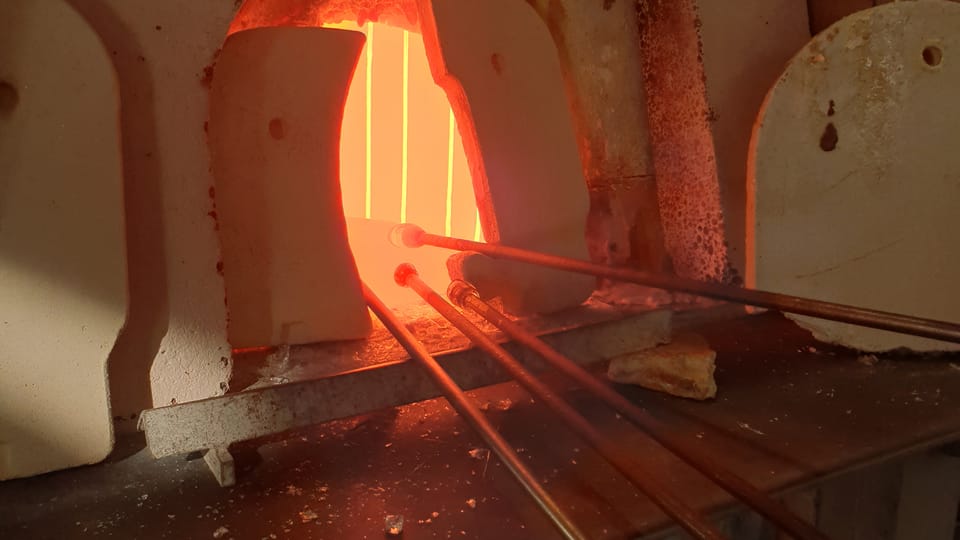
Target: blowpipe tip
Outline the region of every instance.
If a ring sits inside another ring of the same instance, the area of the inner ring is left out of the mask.
[[[413,224],[406,223],[395,226],[390,233],[390,242],[397,247],[419,247],[423,245],[422,238],[425,232],[421,227]]]
[[[394,273],[394,278],[396,283],[401,286],[407,286],[407,283],[410,277],[419,275],[417,270],[411,263],[403,263],[398,265]]]
[[[479,294],[476,288],[471,284],[465,281],[459,279],[455,279],[449,284],[447,291],[447,296],[452,302],[458,306],[463,307],[464,301],[467,296],[475,296],[479,298]]]

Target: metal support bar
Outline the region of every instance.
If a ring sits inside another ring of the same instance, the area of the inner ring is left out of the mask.
[[[421,279],[412,265],[405,264],[398,267],[395,276],[398,284],[410,287],[474,343],[494,358],[504,370],[561,418],[567,426],[588,443],[612,465],[695,538],[718,540],[723,538],[722,534],[699,513],[682,501],[668,488],[652,476],[622,451],[618,445],[602,434],[584,417],[526,369],[513,357],[434,291]]]
[[[236,481],[236,472],[234,459],[227,447],[221,446],[209,449],[204,455],[204,460],[221,487],[230,487],[235,485]]]
[[[453,380],[391,310],[364,283],[362,292],[370,308],[436,385],[450,404],[483,439],[561,533],[570,540],[583,540],[587,538],[577,527],[547,492],[511,446],[501,436]]]
[[[511,260],[643,285],[753,306],[779,310],[783,312],[808,316],[956,343],[960,343],[960,324],[923,318],[840,304],[717,283],[709,283],[675,276],[648,273],[626,268],[609,267],[584,261],[495,244],[489,244],[431,234],[414,225],[406,224],[395,228],[391,238],[394,243],[411,247],[428,245],[461,251],[475,251],[494,258]]]
[[[324,377],[269,386],[196,401],[146,410],[141,415],[140,426],[152,455],[158,458],[208,449],[387,408],[438,397],[439,392],[429,379],[414,363],[403,360],[384,363]],[[706,318],[731,315],[727,310],[714,310],[683,312],[674,315],[668,310],[657,310],[625,318],[551,331],[542,337],[553,345],[572,354],[580,361],[595,362],[654,346],[669,339],[671,322],[675,325],[694,324]],[[472,389],[509,380],[482,351],[471,348],[438,354],[436,358],[461,388]],[[544,363],[536,355],[515,344],[505,343],[506,347],[533,369],[542,369]]]
[[[795,538],[825,540],[825,536],[814,527],[796,516],[779,503],[768,497],[750,483],[723,467],[709,455],[698,450],[681,438],[674,435],[668,427],[644,410],[631,402],[605,383],[600,381],[565,355],[530,333],[480,298],[475,288],[463,281],[455,281],[449,286],[448,295],[455,304],[472,311],[489,321],[517,342],[534,351],[551,366],[575,381],[582,387],[618,411],[666,448]]]

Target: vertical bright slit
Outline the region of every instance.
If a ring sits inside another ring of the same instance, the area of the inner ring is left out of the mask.
[[[476,217],[474,236],[474,241],[482,241],[482,231],[479,210],[477,210]]]
[[[403,35],[402,68],[402,131],[401,164],[401,190],[400,213],[400,222],[405,224],[407,213],[408,166],[408,114],[409,92],[409,31],[404,30]]]
[[[365,68],[366,72],[365,85],[365,166],[364,217],[370,220],[372,213],[372,77],[374,34],[372,23],[366,23],[366,40],[365,51],[366,61]]]
[[[445,263],[448,254],[439,249],[415,253],[384,248],[383,229],[399,218],[451,236],[483,239],[483,231],[477,216],[469,166],[457,127],[457,121],[446,93],[434,82],[420,36],[397,27],[374,22],[344,27],[366,33],[366,40],[345,107],[343,122],[345,135],[341,140],[341,157],[343,194],[350,246],[360,276],[378,291],[383,290],[384,301],[401,307],[411,301],[409,292],[395,286],[390,272],[383,272],[414,255],[422,277],[435,288],[442,289],[450,282]]]
[[[454,169],[454,151],[455,121],[452,108],[449,113],[448,132],[447,159],[447,178],[445,204],[445,226],[444,231],[446,236],[451,236],[452,232],[452,205]]]

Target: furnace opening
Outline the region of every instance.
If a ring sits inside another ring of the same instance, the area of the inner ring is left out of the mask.
[[[362,279],[375,289],[388,304],[395,306],[415,301],[415,296],[392,283],[392,271],[397,265],[412,258],[423,276],[437,289],[444,290],[449,280],[445,265],[449,252],[437,249],[413,250],[396,248],[386,243],[386,236],[392,226],[398,223],[409,222],[446,235],[479,240],[483,239],[470,173],[459,131],[447,96],[432,78],[422,38],[419,33],[383,23],[369,22],[362,25],[346,22],[326,26],[365,33],[366,41],[348,92],[341,129],[340,152],[340,183],[350,245]]]
[[[451,251],[427,247],[412,249],[392,245],[388,239],[395,224],[407,222],[445,236],[488,241],[575,258],[586,258],[585,223],[590,204],[554,42],[537,13],[521,5],[509,25],[478,25],[461,11],[427,12],[431,24],[421,26],[417,10],[402,2],[382,4],[373,12],[336,3],[279,1],[244,4],[234,21],[212,77],[209,137],[216,188],[215,201],[228,313],[228,339],[234,348],[349,340],[369,336],[370,326],[358,276],[390,307],[416,311],[420,298],[393,282],[393,270],[401,263],[413,263],[428,286],[443,292],[451,280],[447,265]],[[552,313],[581,304],[595,289],[594,277],[502,263],[467,253],[454,260],[452,273],[475,284],[487,298],[500,298],[506,311],[519,315]],[[450,31],[439,33],[437,20]]]

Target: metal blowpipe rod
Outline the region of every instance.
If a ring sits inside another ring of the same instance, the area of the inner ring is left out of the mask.
[[[450,404],[483,439],[547,516],[562,535],[569,540],[587,540],[587,536],[579,529],[551,497],[513,449],[498,433],[479,410],[467,397],[463,391],[441,367],[425,348],[397,317],[376,295],[370,288],[363,284],[363,293],[368,305],[414,360],[418,362],[440,389]]]
[[[846,323],[956,343],[960,343],[960,324],[905,315],[770,292],[715,283],[710,283],[674,276],[655,274],[624,268],[614,268],[588,262],[501,245],[483,243],[431,234],[411,223],[396,226],[391,236],[393,243],[410,247],[428,245],[460,251],[475,251],[494,258],[511,260],[643,285],[668,290],[678,291],[699,296]]]
[[[550,365],[578,383],[582,387],[622,414],[667,449],[774,523],[794,538],[805,540],[826,540],[826,536],[762,492],[744,479],[724,468],[710,456],[690,445],[683,439],[673,434],[670,429],[650,414],[630,401],[570,359],[481,299],[473,286],[463,281],[454,281],[448,290],[448,295],[454,303],[479,315],[497,327],[514,340],[536,353]]]
[[[522,366],[522,364],[474,325],[453,306],[447,302],[421,279],[412,265],[405,264],[398,267],[395,274],[396,283],[411,288],[475,344],[487,353],[520,384],[561,418],[577,435],[583,439],[672,518],[695,538],[718,540],[724,538],[703,516],[688,506],[663,485],[651,476],[640,471],[639,467],[622,451],[618,445],[601,434],[591,423]]]

